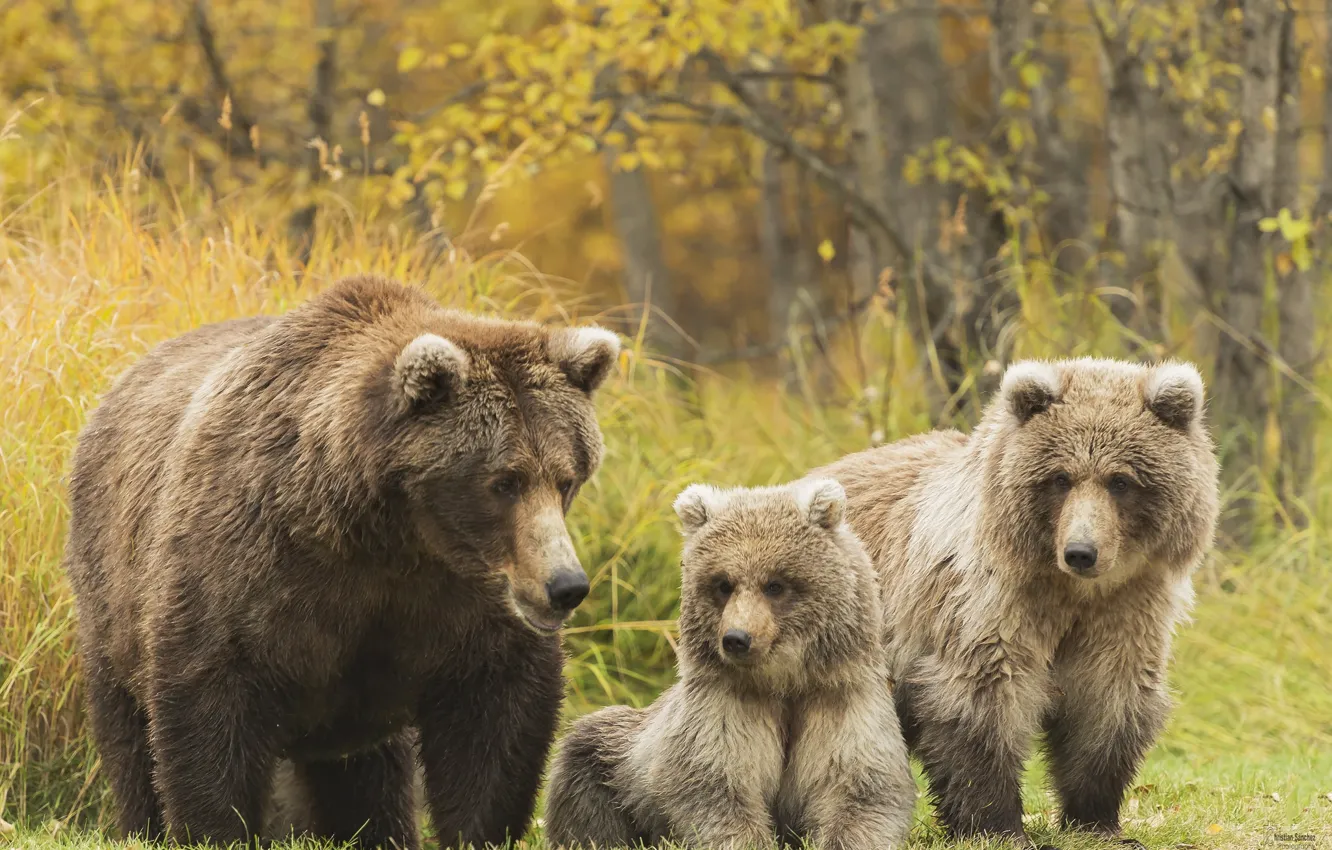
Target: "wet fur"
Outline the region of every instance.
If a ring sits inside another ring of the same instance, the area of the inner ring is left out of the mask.
[[[958,837],[990,832],[1022,838],[1020,771],[1033,737],[1043,730],[1065,826],[1117,833],[1122,795],[1165,720],[1170,704],[1165,678],[1173,629],[1186,618],[1193,598],[1190,576],[1212,544],[1218,509],[1217,466],[1203,419],[1202,384],[1192,367],[1172,363],[1153,368],[1102,360],[1015,364],[972,435],[943,430],[852,455],[813,474],[833,476],[847,488],[849,521],[866,544],[884,585],[886,638],[899,715],[909,746],[923,763],[941,822]],[[1061,547],[1074,538],[1096,541],[1102,553],[1094,579],[1072,574],[1061,561]],[[1121,493],[1109,490],[1114,475],[1133,475],[1133,484]]]
[[[915,792],[891,700],[878,637],[881,618],[873,569],[859,542],[842,521],[842,489],[800,483],[783,488],[726,491],[690,488],[677,504],[686,528],[679,647],[680,680],[646,710],[612,706],[578,720],[562,743],[550,776],[545,835],[556,846],[611,847],[671,838],[696,847],[731,848],[772,845],[780,832],[806,835],[814,846],[834,850],[870,850],[900,846],[907,836]],[[764,655],[745,669],[724,661],[719,639],[729,628],[749,629]],[[775,576],[791,586],[789,598],[763,601],[749,598]],[[735,584],[729,598],[718,597],[717,582],[722,575]]]
[[[363,276],[342,282],[282,317],[248,319],[207,326],[156,347],[117,382],[80,436],[71,481],[72,520],[65,564],[75,592],[92,727],[125,834],[225,843],[254,837],[264,817],[291,816],[325,837],[377,846],[419,847],[412,783],[420,761],[428,807],[443,843],[497,841],[521,835],[528,823],[563,695],[560,639],[525,625],[515,601],[522,582],[537,583],[550,557],[573,558],[566,540],[537,541],[525,517],[567,509],[554,480],[585,481],[598,466],[603,450],[590,395],[616,353],[596,329],[562,331],[444,311],[421,291]],[[498,503],[488,488],[497,469],[522,468],[531,483],[514,505]],[[271,797],[293,811],[272,811]]]

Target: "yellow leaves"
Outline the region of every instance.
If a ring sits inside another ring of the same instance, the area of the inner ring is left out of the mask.
[[[649,132],[650,128],[646,121],[636,113],[631,111],[625,113],[623,117],[626,123],[636,132],[640,134],[645,134]]]
[[[617,171],[633,171],[637,169],[641,162],[641,158],[639,154],[635,152],[626,152],[618,155],[614,162],[614,169]]]
[[[1023,85],[1029,90],[1033,90],[1040,86],[1043,78],[1043,69],[1039,62],[1029,61],[1019,66],[1019,77]]]
[[[1211,835],[1215,835],[1220,834],[1223,830],[1220,824],[1212,823],[1206,827],[1206,832]]]
[[[458,59],[466,58],[470,53],[470,48],[465,44],[459,43],[455,43],[448,46],[446,49],[447,54],[451,57]]]
[[[482,133],[493,133],[505,125],[507,118],[505,114],[496,112],[484,115],[477,123],[476,127]]]
[[[1289,274],[1296,268],[1306,272],[1312,265],[1313,260],[1309,237],[1313,231],[1313,222],[1306,216],[1295,217],[1288,208],[1282,208],[1277,216],[1261,219],[1258,225],[1260,230],[1265,233],[1278,233],[1290,246],[1290,253],[1280,252],[1274,260],[1279,275],[1283,277]]]
[[[920,184],[924,178],[924,166],[919,156],[912,155],[905,157],[902,169],[902,178],[910,185],[915,186]]]
[[[386,101],[385,93],[379,88],[375,88],[366,95],[366,102],[372,106],[378,107],[382,107]]]
[[[1264,108],[1262,112],[1261,119],[1263,126],[1268,132],[1275,133],[1277,129],[1277,116],[1275,107],[1269,105]]]
[[[451,199],[455,201],[460,201],[466,196],[469,186],[468,181],[464,178],[458,177],[450,180],[445,184],[444,193]]]
[[[1009,150],[1015,153],[1022,151],[1027,142],[1027,134],[1023,123],[1019,121],[1010,121],[1006,130],[1006,138]]]
[[[1260,220],[1259,229],[1266,233],[1280,232],[1283,239],[1291,242],[1306,238],[1312,231],[1312,222],[1306,218],[1296,218],[1288,208],[1282,208],[1276,217],[1270,217]]]
[[[415,46],[411,46],[406,48],[399,54],[397,62],[397,69],[399,73],[408,73],[420,65],[426,59],[426,53],[422,48]]]
[[[825,264],[831,263],[836,255],[836,251],[830,239],[823,239],[820,243],[817,249],[818,254]]]
[[[519,116],[512,119],[509,123],[509,128],[513,133],[521,138],[535,135],[536,131],[530,122],[524,118]]]

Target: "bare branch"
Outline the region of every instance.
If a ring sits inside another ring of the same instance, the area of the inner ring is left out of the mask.
[[[251,131],[254,123],[243,106],[239,94],[233,86],[218,48],[214,30],[209,15],[208,0],[193,0],[190,21],[214,86],[221,95],[231,98],[231,128],[224,128],[232,152],[255,154],[251,141]]]

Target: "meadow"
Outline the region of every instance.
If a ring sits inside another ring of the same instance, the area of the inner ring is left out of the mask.
[[[244,204],[219,201],[203,210],[146,186],[129,170],[109,175],[76,174],[0,206],[0,818],[0,842],[22,847],[108,848],[109,801],[82,712],[71,597],[60,567],[66,522],[65,479],[77,431],[114,377],[152,344],[205,322],[288,309],[346,273],[372,271],[419,283],[445,304],[496,314],[563,322],[599,318],[577,287],[542,275],[515,252],[473,256],[456,249],[441,255],[406,231],[344,209],[329,213],[304,265],[271,222]],[[819,361],[795,350],[789,380],[779,385],[747,367],[692,371],[654,358],[638,338],[632,342],[598,404],[608,449],[603,468],[571,512],[572,531],[594,588],[567,630],[570,717],[609,703],[647,704],[673,677],[673,621],[678,605],[678,535],[669,504],[692,481],[755,485],[786,480],[844,453],[932,427],[929,396],[910,338],[890,303],[876,306]],[[1322,510],[1304,528],[1285,523],[1277,503],[1260,484],[1250,495],[1272,515],[1242,548],[1225,538],[1196,578],[1200,598],[1194,622],[1181,631],[1171,677],[1179,705],[1125,804],[1126,833],[1153,848],[1332,847],[1332,531]],[[1033,281],[1024,294],[1015,351],[1036,356],[1121,353],[1112,318],[1081,289],[1058,291]],[[1033,834],[1067,849],[1100,846],[1094,839],[1059,834],[1052,826],[1057,810],[1035,759],[1025,794]],[[922,798],[912,847],[944,846]],[[1319,463],[1314,493],[1332,489],[1332,465]]]

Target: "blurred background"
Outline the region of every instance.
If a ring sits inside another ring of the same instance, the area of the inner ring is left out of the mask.
[[[678,550],[669,501],[688,482],[779,482],[844,453],[934,427],[971,425],[1006,363],[1030,355],[1192,359],[1209,379],[1209,420],[1224,463],[1225,515],[1217,553],[1201,573],[1199,621],[1182,635],[1176,681],[1184,703],[1161,750],[1182,765],[1218,754],[1276,763],[1332,750],[1332,607],[1325,528],[1332,488],[1328,457],[1327,292],[1332,136],[1332,5],[1282,0],[487,0],[0,0],[0,725],[0,810],[23,822],[105,822],[104,793],[82,723],[69,594],[59,566],[66,518],[63,483],[75,433],[113,377],[153,343],[209,320],[288,309],[343,273],[377,271],[416,281],[450,305],[556,321],[596,319],[634,340],[601,404],[610,456],[572,518],[595,591],[570,630],[571,713],[611,702],[646,703],[672,677]]]

